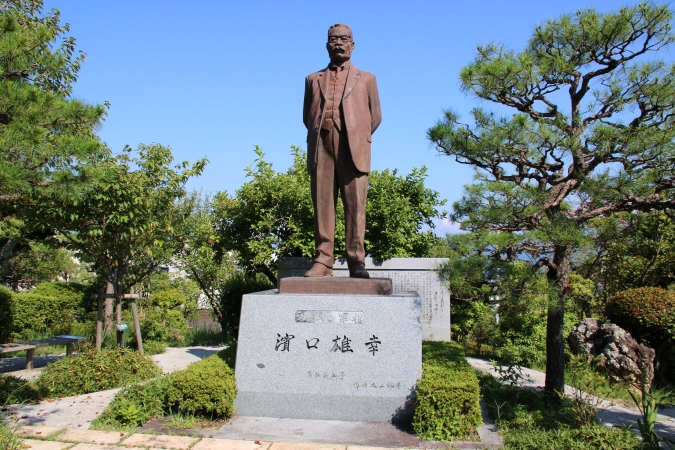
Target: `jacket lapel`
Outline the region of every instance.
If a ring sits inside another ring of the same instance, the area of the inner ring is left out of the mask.
[[[354,88],[360,77],[360,71],[352,65],[351,65],[348,70],[347,80],[344,92],[343,99],[347,97]]]
[[[322,95],[325,99],[328,93],[328,79],[329,77],[328,70],[327,68],[319,72],[319,84]]]

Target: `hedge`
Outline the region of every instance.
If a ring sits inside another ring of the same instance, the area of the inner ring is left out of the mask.
[[[658,348],[664,340],[675,341],[675,293],[661,288],[644,287],[622,291],[611,298],[608,303],[607,310],[608,317],[615,323],[630,332],[637,340]]]
[[[230,367],[217,355],[213,355],[205,359],[190,365],[186,370],[174,373],[170,378],[167,399],[170,407],[176,407],[179,411],[212,419],[230,417],[234,412],[234,400],[237,392],[234,373]]]
[[[90,306],[89,292],[91,288],[83,284],[73,283],[53,282],[55,283],[43,283],[28,293],[15,293],[4,287],[0,287],[0,338],[3,342],[18,338],[27,331],[48,332],[55,335],[71,333],[77,317],[85,313]]]
[[[425,440],[449,441],[468,438],[475,433],[475,429],[482,424],[480,405],[480,389],[478,379],[475,372],[467,362],[462,347],[456,342],[434,342],[428,341],[423,343],[423,375],[417,386],[415,410],[412,426],[419,437]]]

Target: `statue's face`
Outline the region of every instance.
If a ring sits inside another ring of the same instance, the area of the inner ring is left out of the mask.
[[[355,46],[354,42],[352,40],[352,36],[351,31],[347,28],[340,26],[331,29],[329,33],[328,40],[326,45],[331,61],[335,63],[342,63],[350,59],[353,50]]]

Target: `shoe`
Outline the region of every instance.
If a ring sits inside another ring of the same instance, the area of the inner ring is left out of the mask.
[[[305,271],[304,277],[332,277],[332,269],[320,263],[314,263],[312,267],[306,272]]]
[[[353,266],[349,268],[350,276],[350,277],[355,278],[362,278],[366,279],[370,278],[368,271],[366,270],[364,265],[360,263],[358,263],[353,265]]]

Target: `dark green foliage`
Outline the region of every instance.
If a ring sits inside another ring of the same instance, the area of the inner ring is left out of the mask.
[[[610,299],[607,309],[608,317],[615,323],[630,332],[635,338],[657,348],[665,341],[675,342],[675,293],[661,288],[650,288],[646,287],[626,290],[617,294]]]
[[[0,343],[4,343],[9,340],[13,327],[13,320],[12,297],[13,295],[11,291],[3,286],[0,286]]]
[[[236,389],[234,373],[230,367],[220,358],[215,354],[203,360],[192,364],[186,370],[174,373],[170,379],[167,397],[169,406],[177,408],[181,412],[212,419],[230,417],[234,412],[234,399],[236,395]]]
[[[212,245],[220,255],[234,250],[240,267],[249,275],[256,272],[263,273],[276,285],[276,261],[279,256],[313,256],[315,247],[313,213],[310,189],[310,178],[307,171],[306,154],[296,147],[292,147],[294,162],[285,174],[275,172],[271,163],[265,162],[262,150],[257,146],[255,152],[258,158],[247,170],[248,181],[232,196],[225,192],[217,193],[213,200],[214,224],[218,234],[218,242]],[[424,187],[427,169],[414,169],[410,175],[402,176],[395,171],[372,171],[369,175],[369,199],[366,206],[366,251],[377,259],[425,256],[435,242],[433,232],[422,228],[434,228],[433,219],[445,215],[436,209],[445,203],[436,191]],[[344,254],[344,210],[339,200],[336,214],[335,253],[338,257]]]
[[[377,260],[399,257],[425,257],[436,242],[436,237],[433,232],[435,225],[432,219],[441,218],[446,214],[436,208],[445,204],[445,200],[440,199],[438,192],[425,187],[424,182],[427,176],[426,167],[419,169],[413,168],[411,173],[403,177],[399,175],[397,170],[372,171],[369,176],[368,200],[366,204],[366,227],[365,244],[367,253]],[[426,231],[421,230],[426,227]]]
[[[225,281],[219,293],[219,303],[217,304],[218,314],[221,318],[221,324],[223,332],[231,336],[238,336],[238,331],[243,294],[262,291],[271,289],[275,287],[268,279],[261,274],[254,275],[249,277],[239,274],[234,274]]]
[[[573,449],[586,450],[609,449],[640,449],[640,442],[630,431],[619,428],[611,429],[596,423],[579,426],[575,425],[575,412],[571,399],[552,400],[546,397],[543,392],[509,386],[501,385],[490,374],[481,374],[480,379],[481,392],[485,403],[496,422],[505,440],[505,449],[524,450],[555,449]]]
[[[163,376],[145,383],[137,384],[127,387],[116,394],[112,402],[92,423],[93,428],[133,428],[140,426],[152,418],[164,416],[168,412],[167,403],[167,395],[170,376]]]
[[[30,331],[47,332],[55,335],[71,333],[77,318],[92,308],[92,302],[89,298],[90,287],[81,284],[55,282],[57,283],[43,283],[30,292],[13,294],[12,299],[12,321],[10,328],[14,337],[19,337],[23,332]]]
[[[658,51],[667,49],[675,40],[672,28],[672,13],[668,5],[646,2],[603,14],[589,8],[548,20],[535,28],[527,45],[517,53],[499,42],[478,46],[475,59],[460,71],[462,89],[478,98],[497,105],[495,112],[477,107],[472,110],[470,123],[463,122],[456,113],[449,111],[426,134],[439,151],[476,170],[475,183],[466,187],[463,198],[454,204],[451,219],[462,224],[465,230],[479,233],[487,230],[510,236],[526,245],[511,246],[510,253],[528,252],[538,267],[546,270],[552,293],[547,315],[547,360],[545,390],[552,396],[564,390],[564,314],[573,256],[578,249],[590,242],[589,223],[596,218],[622,212],[675,209],[675,170],[675,63],[658,59]]]
[[[76,395],[120,387],[155,377],[161,374],[161,370],[149,357],[141,356],[136,352],[123,349],[109,350],[104,349],[98,352],[91,348],[87,348],[75,356],[63,358],[48,366],[43,370],[36,382],[40,394],[45,397],[59,397]]]
[[[0,375],[0,405],[21,403],[34,401],[39,399],[38,392],[34,385],[28,381],[11,375]]]
[[[146,355],[154,355],[164,353],[167,347],[167,344],[163,342],[151,341],[144,341],[143,344],[144,351]],[[131,344],[130,347],[134,347]]]
[[[474,371],[466,361],[462,347],[458,343],[425,341],[423,345],[423,375],[418,383],[413,428],[422,439],[446,441],[464,439],[471,436],[482,422],[479,402],[480,396],[478,381]]]
[[[234,372],[236,363],[237,343],[235,340],[234,342],[224,349],[218,352],[217,355],[220,359],[222,359]]]
[[[183,341],[188,330],[188,325],[187,321],[181,312],[177,310],[172,310],[164,311],[160,309],[151,309],[145,312],[145,316],[141,321],[141,334],[145,340],[162,342]]]

